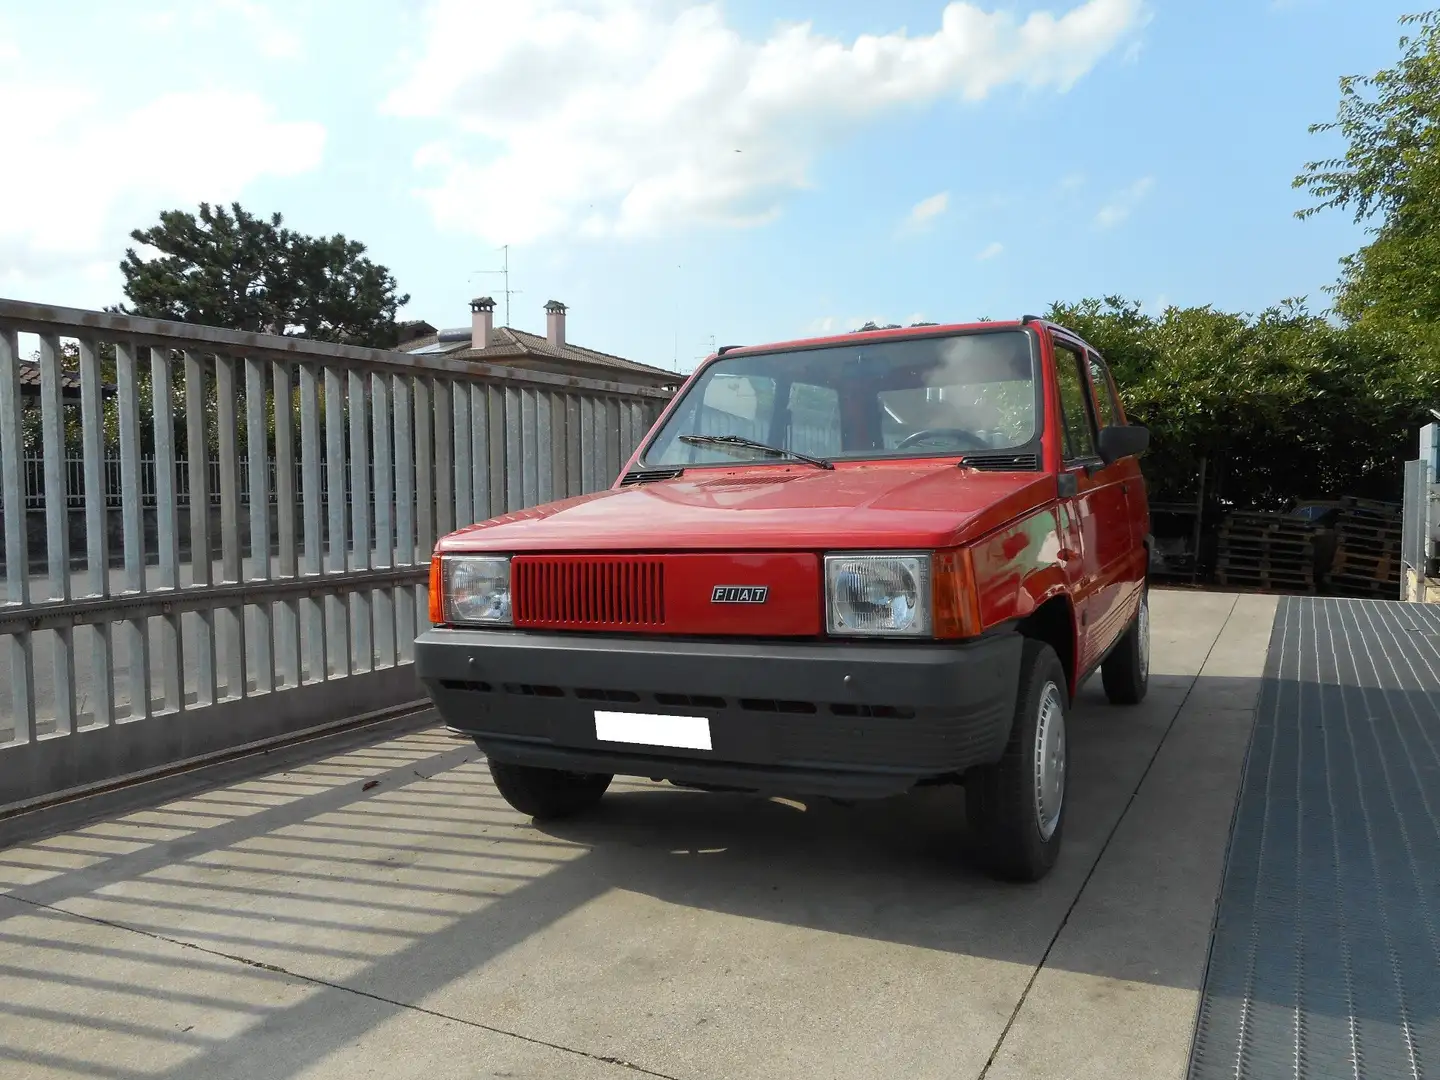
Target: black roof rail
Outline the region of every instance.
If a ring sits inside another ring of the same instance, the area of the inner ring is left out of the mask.
[[[716,355],[723,355],[729,351],[743,347],[739,345],[726,345],[719,347]]]
[[[1022,325],[1028,325],[1033,322],[1041,322],[1045,321],[1043,317],[1026,314],[1028,315],[1023,315],[1021,321]]]

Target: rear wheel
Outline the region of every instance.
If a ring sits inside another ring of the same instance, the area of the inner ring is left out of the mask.
[[[999,763],[972,770],[965,779],[967,815],[987,867],[995,876],[1015,881],[1036,881],[1047,875],[1058,855],[1063,830],[1068,758],[1066,727],[1069,700],[1064,669],[1052,647],[1040,641],[1025,640],[1012,734]]]
[[[1114,704],[1134,705],[1142,702],[1147,693],[1150,656],[1150,624],[1147,587],[1142,590],[1140,608],[1125,635],[1102,664],[1102,684],[1109,701]]]
[[[505,801],[518,812],[538,820],[552,820],[573,816],[590,809],[597,804],[613,779],[611,774],[577,773],[531,766],[504,763],[491,760],[488,764],[493,781]]]

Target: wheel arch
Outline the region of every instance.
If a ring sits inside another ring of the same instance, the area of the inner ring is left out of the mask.
[[[1077,636],[1074,606],[1068,593],[1059,593],[1048,598],[1018,623],[1017,630],[1022,636],[1048,644],[1056,653],[1065,672],[1069,695],[1073,697],[1078,688]]]

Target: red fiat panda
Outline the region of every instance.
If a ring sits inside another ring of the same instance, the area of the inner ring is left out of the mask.
[[[993,873],[1033,881],[1049,871],[1060,847],[1066,807],[1068,708],[1079,685],[1098,669],[1111,702],[1139,703],[1147,689],[1149,512],[1138,457],[1149,443],[1146,428],[1128,424],[1103,360],[1076,334],[1029,316],[1019,321],[902,329],[719,351],[693,373],[609,490],[486,521],[442,538],[431,565],[431,628],[417,640],[417,671],[447,724],[474,736],[504,799],[536,819],[576,814],[597,803],[616,774],[655,778],[690,787],[853,798],[893,796],[925,782],[964,784],[968,818]]]

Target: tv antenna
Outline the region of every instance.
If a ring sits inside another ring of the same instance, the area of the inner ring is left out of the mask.
[[[503,261],[502,268],[497,270],[475,270],[474,274],[499,274],[503,276],[503,293],[505,300],[505,326],[511,325],[511,318],[510,299],[513,294],[520,294],[523,290],[512,290],[509,286],[509,275],[508,256],[509,244],[502,246],[499,250],[503,251]]]

